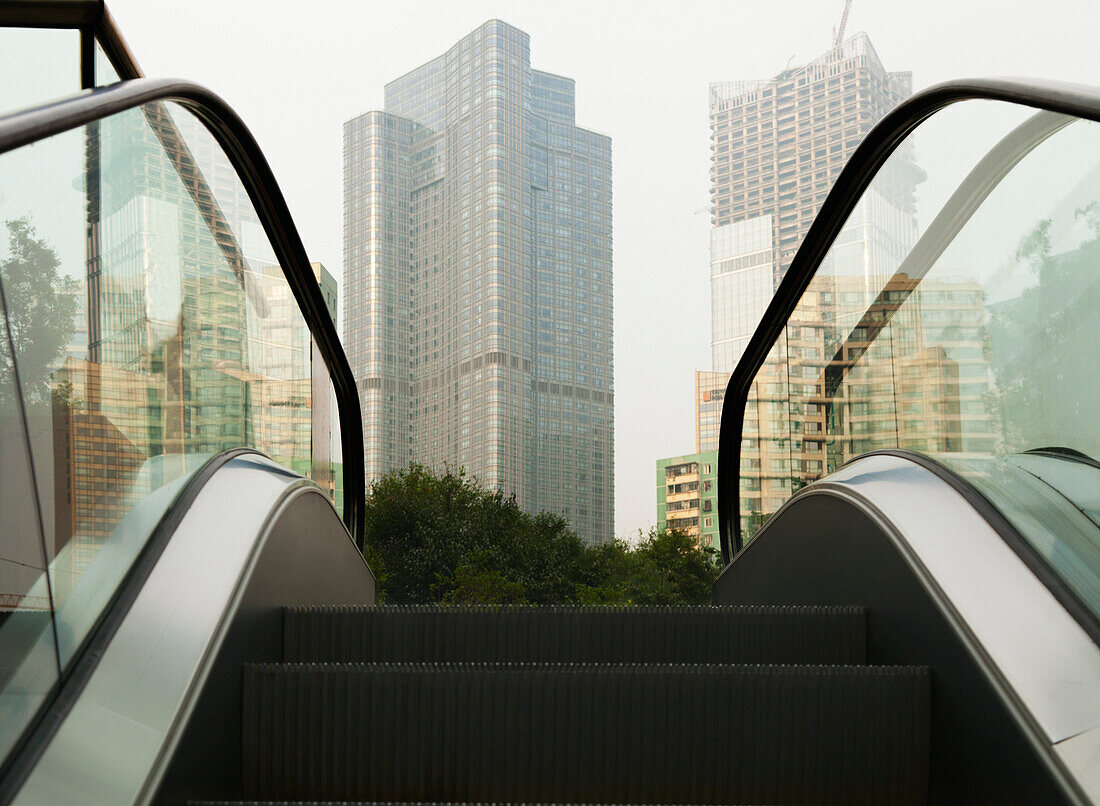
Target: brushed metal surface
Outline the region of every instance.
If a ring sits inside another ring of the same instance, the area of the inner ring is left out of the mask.
[[[901,457],[876,455],[859,459],[807,489],[845,491],[872,504],[894,527],[1043,731],[1052,744],[1100,725],[1100,649],[1016,554],[969,503],[947,483],[928,470]]]
[[[301,495],[324,496],[315,484],[260,456],[242,456],[228,462],[211,477],[193,502],[81,694],[13,802],[17,804],[125,804],[149,802],[164,769],[266,541],[281,512]]]

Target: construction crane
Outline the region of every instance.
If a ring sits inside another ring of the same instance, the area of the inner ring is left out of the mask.
[[[845,0],[843,11],[838,27],[834,29],[834,33],[833,48],[839,47],[842,41],[852,2],[852,0]]]

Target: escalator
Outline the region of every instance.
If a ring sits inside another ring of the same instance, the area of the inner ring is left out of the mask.
[[[244,667],[244,796],[250,800],[419,803],[431,800],[495,803],[683,803],[924,802],[927,777],[929,684],[927,667],[870,666],[865,663],[865,613],[859,608],[497,608],[378,607],[287,610],[283,662]]]
[[[258,663],[281,658],[281,605],[370,604],[374,599],[374,578],[326,495],[316,484],[253,452],[235,452],[212,459],[184,490],[185,496],[169,512],[167,539],[154,563],[143,569],[141,560],[102,614],[84,651],[78,656],[42,717],[33,723],[9,762],[4,779],[7,799],[15,803],[150,803],[187,725],[198,730],[210,706],[218,709],[202,740],[207,751],[232,754],[235,733],[224,717],[241,703],[234,684],[242,657]],[[236,658],[238,670],[226,678],[223,666]],[[203,771],[202,781],[217,782],[212,772]]]
[[[143,79],[100,2],[0,4],[0,36],[31,30],[77,47],[81,56],[71,98],[0,99],[0,207],[14,245],[0,262],[0,538],[0,756],[0,804],[341,803],[1100,803],[1100,494],[1100,437],[1089,414],[1100,384],[1090,356],[1100,222],[1100,95],[1085,89],[991,81],[944,84],[906,102],[874,130],[840,177],[729,384],[724,405],[718,491],[726,562],[710,607],[381,607],[363,552],[363,441],[357,388],[304,249],[270,170],[241,120],[212,93],[186,83]],[[50,278],[33,303],[74,325],[53,331],[45,360],[19,340],[25,276]]]

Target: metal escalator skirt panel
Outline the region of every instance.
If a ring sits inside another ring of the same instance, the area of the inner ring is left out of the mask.
[[[225,632],[242,580],[278,511],[297,495],[318,490],[315,485],[259,455],[234,457],[214,473],[190,504],[84,687],[16,795],[12,803],[120,804],[146,802],[169,759],[190,702],[203,683],[202,675]]]
[[[1100,647],[989,521],[998,514],[990,508],[980,509],[922,458],[873,453],[852,462],[824,480],[814,483],[792,498],[781,512],[808,495],[837,495],[856,502],[879,520],[955,627],[990,662],[986,667],[993,684],[1009,702],[1017,703],[1052,744],[1100,725]]]

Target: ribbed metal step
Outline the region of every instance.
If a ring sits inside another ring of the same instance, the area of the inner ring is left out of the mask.
[[[262,799],[434,801],[689,803],[922,803],[926,797],[928,775],[929,681],[927,669],[913,667],[425,664],[333,665],[252,665],[245,670],[244,746],[245,796]]]
[[[478,662],[671,663],[862,664],[866,656],[866,615],[859,607],[501,607],[385,606],[381,607],[286,609],[284,616],[284,655],[286,662],[355,663],[380,662],[449,663]]]

